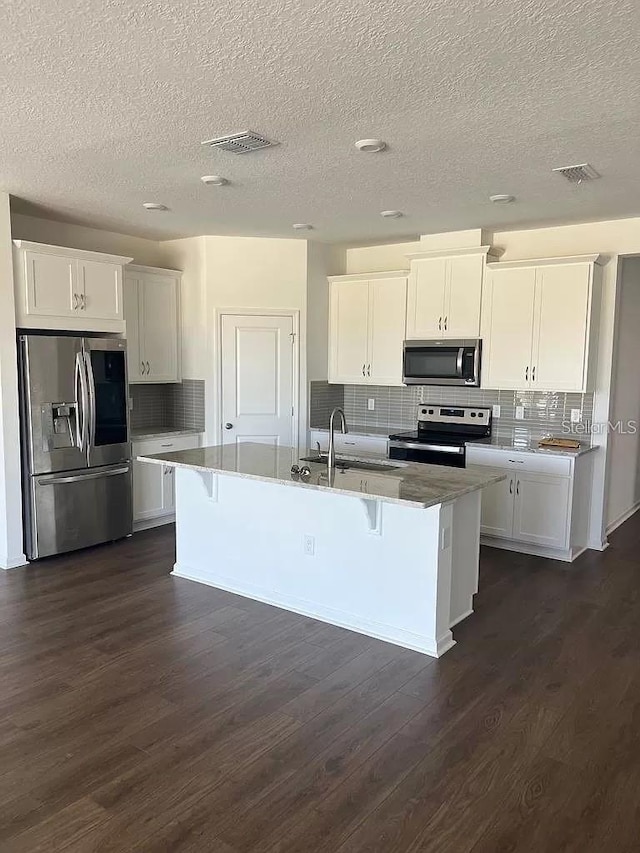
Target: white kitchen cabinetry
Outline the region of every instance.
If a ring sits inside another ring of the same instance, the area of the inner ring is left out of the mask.
[[[405,335],[407,279],[404,272],[372,273],[367,276],[351,275],[330,277],[329,364],[329,382],[347,384],[402,385],[402,352]]]
[[[129,382],[133,384],[140,383],[160,383],[179,382],[181,378],[180,365],[180,288],[181,274],[174,270],[163,270],[130,264],[125,271],[124,294],[124,312],[128,345]]]
[[[174,518],[175,506],[175,491],[174,468],[163,465],[159,465],[137,461],[137,456],[172,452],[200,447],[200,434],[190,434],[188,435],[174,435],[163,438],[132,442],[133,470],[133,501],[134,529],[141,529],[171,522]]]
[[[563,456],[497,449],[472,445],[467,448],[467,465],[489,467],[497,473],[504,473],[507,479],[484,490],[482,496],[481,533],[485,544],[571,561],[587,547],[593,451],[577,456]]]
[[[601,268],[598,255],[565,258],[493,263],[487,264],[487,277],[483,295],[482,322],[483,351],[482,388],[585,392],[594,388],[601,290]]]
[[[14,240],[14,258],[16,309],[17,327],[67,331],[97,331],[122,333],[124,329],[123,298],[123,267],[131,258]]]
[[[471,249],[451,250],[446,254],[430,252],[413,253],[407,256],[411,262],[408,290],[407,317],[407,339],[459,339],[478,338],[480,334],[481,302],[484,275],[487,258],[491,258],[488,245]]]
[[[387,457],[388,441],[387,436],[368,436],[350,432],[345,434],[336,431],[334,435],[336,452],[353,455],[363,454]],[[322,451],[326,452],[328,448],[328,430],[311,429],[310,434],[310,450],[316,451],[318,442]]]

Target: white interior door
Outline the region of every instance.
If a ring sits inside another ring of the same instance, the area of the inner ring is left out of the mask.
[[[221,331],[222,405],[222,439],[224,444],[237,444],[249,441],[269,444],[275,446],[293,446],[295,442],[294,427],[296,414],[294,391],[295,361],[294,322],[292,316],[256,315],[230,315],[222,315]]]

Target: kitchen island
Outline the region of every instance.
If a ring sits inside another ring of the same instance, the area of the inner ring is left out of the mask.
[[[309,475],[291,473],[292,462],[303,465],[294,449],[254,443],[241,443],[139,457],[140,461],[176,467],[176,563],[172,574],[277,606],[437,657],[455,645],[451,628],[473,612],[473,595],[477,592],[481,489],[504,479],[504,475],[482,471],[376,459],[345,460],[350,467],[328,473],[325,465],[309,462]]]

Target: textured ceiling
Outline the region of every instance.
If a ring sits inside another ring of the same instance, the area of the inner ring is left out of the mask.
[[[209,233],[292,236],[291,223],[312,222],[316,240],[355,242],[468,227],[573,221],[640,214],[640,3],[636,0],[371,0],[267,0],[144,2],[137,0],[0,0],[0,186],[19,198],[19,210],[159,238]],[[200,147],[202,139],[249,128],[281,141],[280,147],[240,156]],[[551,172],[552,166],[591,161],[604,178],[576,188]],[[359,155],[352,142],[368,135],[384,138],[390,149],[381,155]],[[203,186],[201,174],[224,174],[232,183],[223,189]],[[486,200],[493,193],[514,193],[517,204],[496,208]],[[163,201],[171,211],[148,214],[142,201]],[[406,211],[405,219],[381,220],[378,211],[391,208]]]

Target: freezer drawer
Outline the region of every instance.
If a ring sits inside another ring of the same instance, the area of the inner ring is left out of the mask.
[[[73,550],[117,539],[129,535],[132,531],[131,464],[127,464],[72,471],[57,474],[35,475],[30,478],[30,498],[25,527],[26,533],[25,547],[28,559],[35,559]]]

